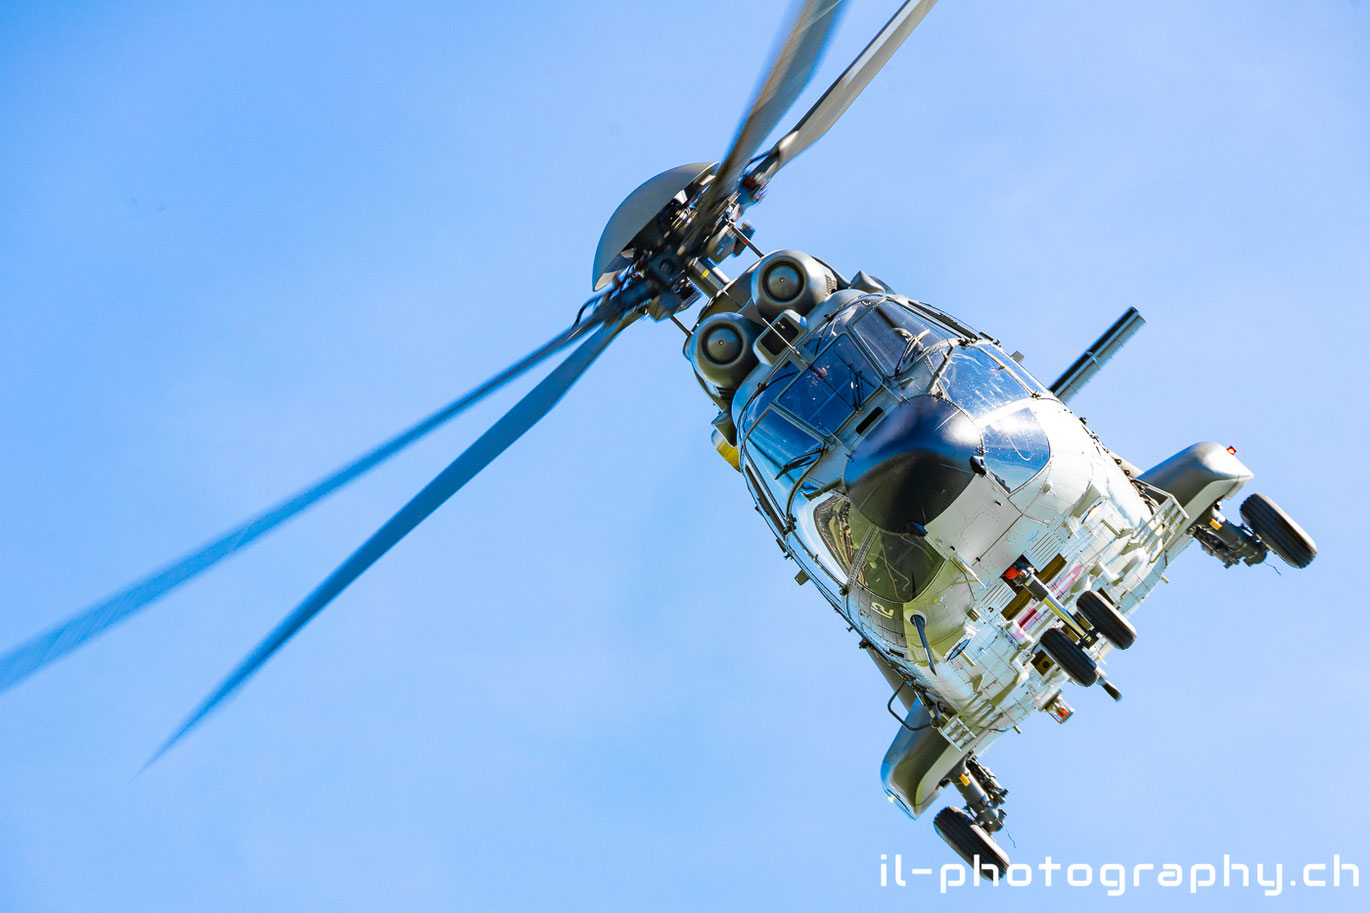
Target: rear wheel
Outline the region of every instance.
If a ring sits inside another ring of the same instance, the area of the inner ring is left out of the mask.
[[[1087,590],[1077,599],[1077,609],[1098,632],[1118,649],[1126,649],[1136,642],[1137,634],[1135,628],[1113,603],[1097,591]]]
[[[1086,687],[1095,684],[1099,676],[1097,665],[1084,649],[1068,637],[1064,630],[1058,627],[1053,627],[1044,633],[1040,641],[1040,646],[1054,662],[1064,670],[1069,677],[1077,683]]]
[[[939,835],[967,864],[973,867],[977,865],[977,859],[983,875],[1002,878],[1010,864],[1008,857],[999,845],[962,809],[949,806],[941,810],[934,819],[934,827]]]
[[[1288,564],[1296,568],[1306,568],[1316,556],[1316,545],[1309,535],[1269,498],[1261,494],[1253,494],[1241,504],[1240,513],[1244,522],[1266,546]]]

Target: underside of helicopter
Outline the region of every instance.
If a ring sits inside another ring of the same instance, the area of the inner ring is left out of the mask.
[[[967,807],[945,807],[936,819],[937,831],[969,862],[1003,872],[1008,858],[990,835],[1003,827],[1005,790],[978,757],[996,738],[1043,710],[1062,723],[1072,715],[1065,687],[1101,684],[1116,701],[1122,695],[1099,668],[1112,650],[1130,648],[1138,634],[1130,618],[1180,551],[1193,541],[1226,564],[1261,562],[1272,550],[1294,567],[1305,567],[1316,552],[1311,539],[1267,498],[1254,494],[1242,504],[1243,525],[1227,520],[1217,509],[1253,476],[1228,447],[1196,444],[1144,473],[1110,450],[1064,404],[1143,322],[1134,310],[1125,315],[1052,385],[1043,385],[987,335],[862,273],[850,281],[814,257],[791,250],[768,254],[713,296],[686,345],[700,382],[720,409],[713,434],[717,450],[743,475],[753,500],[786,554],[861,640],[906,711],[881,768],[887,796],[913,818],[923,814],[947,784],[956,786]]]

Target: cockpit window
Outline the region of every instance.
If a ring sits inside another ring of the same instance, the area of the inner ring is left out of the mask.
[[[824,547],[847,577],[872,595],[893,605],[911,602],[930,580],[944,560],[922,538],[901,535],[879,529],[851,507],[850,501],[835,494],[814,509],[813,518]]]
[[[774,501],[780,505],[785,505],[790,490],[809,465],[822,454],[822,443],[778,411],[770,410],[761,416],[748,432],[745,444],[747,455]]]
[[[761,389],[749,400],[739,416],[738,427],[744,432],[752,426],[764,410],[773,402],[775,398],[799,372],[799,368],[787,361],[776,368],[774,375],[765,381]]]
[[[859,301],[837,312],[814,328],[800,344],[801,348],[810,354],[818,352],[833,340],[845,335],[857,320],[866,314],[870,307],[870,302],[863,300]]]
[[[979,423],[982,431],[986,466],[996,479],[1010,492],[1016,491],[1046,466],[1050,456],[1050,449],[1046,433],[1030,409],[1025,407],[1016,409],[1001,409],[983,416]]]
[[[900,535],[874,527],[857,511],[850,511],[849,516],[852,538],[859,543],[869,535],[869,542],[860,558],[854,577],[856,583],[880,599],[902,604],[913,600],[929,581],[943,560],[923,539],[909,535]]]
[[[915,364],[921,356],[951,335],[948,330],[918,315],[892,299],[861,299],[839,312],[812,332],[801,346],[811,353],[820,350],[830,341],[848,334],[855,335],[874,358],[876,364],[883,373],[892,376]]]
[[[856,333],[875,356],[882,370],[891,376],[901,374],[949,336],[946,331],[892,301],[880,301],[857,326]]]
[[[848,578],[861,541],[854,537],[850,523],[851,504],[844,496],[833,495],[818,505],[813,512],[813,518],[820,537],[827,551],[836,561],[844,581]]]
[[[858,573],[862,583],[873,595],[899,603],[908,603],[927,584],[942,561],[941,557],[924,544],[922,539],[878,530],[867,552]]]
[[[880,376],[850,337],[843,336],[836,339],[814,359],[812,366],[804,371],[778,398],[777,403],[824,435],[833,434],[880,385]]]
[[[1008,368],[1024,385],[1030,391],[1049,396],[1055,395],[1020,364],[1012,359],[1006,356],[1001,359]]]
[[[1022,400],[1028,396],[1028,391],[1011,371],[979,347],[955,347],[950,362],[942,377],[942,386],[955,403],[973,417],[978,417],[1007,404]]]
[[[946,369],[942,374],[941,387],[952,400],[972,417],[982,433],[986,466],[1005,489],[1011,492],[1016,491],[1046,466],[1051,454],[1047,436],[1028,404],[1028,398],[1037,385],[1027,386],[1018,373],[979,346],[954,346]]]

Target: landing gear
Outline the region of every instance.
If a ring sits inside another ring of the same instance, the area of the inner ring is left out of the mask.
[[[1077,608],[1095,630],[1118,649],[1126,649],[1136,642],[1137,633],[1134,627],[1109,599],[1097,591],[1089,590],[1078,596]]]
[[[979,864],[983,873],[995,878],[1002,877],[1009,867],[1009,859],[1002,849],[966,812],[959,808],[949,806],[944,808],[935,816],[934,827],[939,835],[967,864],[973,867]]]
[[[1096,663],[1080,645],[1071,639],[1062,628],[1054,627],[1044,633],[1040,640],[1040,645],[1044,652],[1076,683],[1086,687],[1093,685],[1099,680],[1100,674]]]
[[[1216,504],[1203,514],[1191,532],[1203,549],[1229,567],[1240,562],[1250,565],[1261,563],[1271,551],[1295,569],[1307,567],[1316,555],[1316,545],[1310,536],[1266,495],[1253,494],[1242,503],[1240,510],[1242,525],[1233,522],[1219,512]]]
[[[1083,621],[1063,605],[1024,556],[1016,562],[1001,576],[1010,586],[1029,595],[1050,609],[1063,623],[1064,627],[1053,627],[1044,633],[1039,642],[1042,650],[1078,684],[1088,687],[1102,678],[1096,663],[1086,650],[1102,637],[1121,650],[1130,647],[1137,638],[1137,631],[1109,598],[1096,591],[1086,591],[1078,598],[1076,607]]]
[[[1285,562],[1295,568],[1306,568],[1316,556],[1316,545],[1309,535],[1269,498],[1261,494],[1253,494],[1241,504],[1240,513],[1244,522],[1261,542]]]
[[[1007,794],[990,771],[973,756],[969,756],[951,773],[951,781],[967,801],[967,808],[945,807],[934,818],[934,828],[943,839],[969,866],[979,866],[981,873],[996,880],[1006,873],[1010,863],[1007,855],[989,834],[1002,830],[1005,813],[1001,807]]]

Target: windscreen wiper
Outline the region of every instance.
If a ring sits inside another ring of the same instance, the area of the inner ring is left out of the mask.
[[[922,351],[921,340],[931,331],[927,328],[915,336],[908,330],[901,327],[895,327],[895,332],[906,340],[906,348],[894,366],[893,375],[896,377],[913,364],[912,356]]]
[[[820,444],[819,446],[796,457],[779,468],[779,469],[773,478],[778,479],[782,476],[791,471],[817,459],[822,455],[826,448],[826,444]]]

